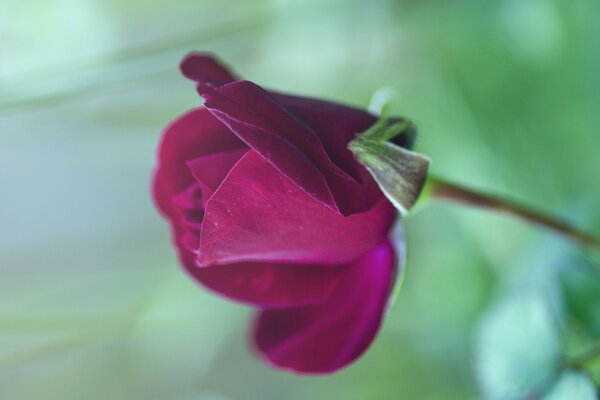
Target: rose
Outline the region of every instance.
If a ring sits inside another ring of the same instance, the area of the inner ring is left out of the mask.
[[[354,136],[372,126],[376,118],[367,112],[335,103],[267,91],[251,82],[239,80],[210,56],[191,53],[180,64],[183,74],[197,83],[198,91],[205,100],[204,106],[186,113],[166,128],[160,145],[158,166],[154,177],[154,194],[157,205],[170,223],[181,263],[194,279],[217,293],[260,309],[254,328],[255,349],[277,367],[305,373],[327,373],[346,366],[364,352],[374,338],[380,326],[396,271],[394,250],[388,236],[395,219],[395,209],[382,194],[366,169],[356,162],[347,146]]]

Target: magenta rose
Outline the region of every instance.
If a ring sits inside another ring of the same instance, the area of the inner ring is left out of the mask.
[[[260,309],[253,330],[253,341],[258,352],[277,367],[304,373],[329,373],[346,366],[363,353],[373,340],[380,326],[397,269],[394,249],[389,239],[389,232],[395,220],[395,210],[379,189],[367,170],[356,161],[347,147],[348,142],[375,122],[377,118],[364,111],[331,102],[282,94],[266,90],[251,82],[240,80],[211,57],[192,53],[180,64],[183,75],[196,82],[205,106],[191,110],[172,123],[163,134],[154,182],[154,197],[163,215],[170,221],[174,242],[182,265],[193,278],[216,293]]]

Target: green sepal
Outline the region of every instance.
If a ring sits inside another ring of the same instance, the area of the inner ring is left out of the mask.
[[[416,134],[415,125],[407,119],[383,118],[366,131],[359,135],[347,145],[358,161],[368,169],[382,191],[403,217],[416,202],[425,184],[430,161],[428,157],[397,145],[391,141],[399,142],[398,138],[408,146],[412,143]]]
[[[388,141],[401,136],[410,144],[405,147],[411,147],[417,132],[415,124],[411,121],[404,118],[382,117],[368,129],[357,136],[363,139],[381,143],[381,142]]]

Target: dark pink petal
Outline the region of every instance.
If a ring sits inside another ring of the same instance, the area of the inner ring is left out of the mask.
[[[204,155],[246,148],[244,144],[205,109],[201,108],[192,110],[182,116],[166,128],[159,149],[159,165],[156,172],[154,182],[154,192],[156,201],[162,212],[168,214],[167,199],[176,194],[183,191],[195,181],[186,162]]]
[[[163,214],[168,217],[170,223],[172,234],[172,242],[177,247],[179,254],[184,249],[188,249],[197,253],[199,246],[200,231],[204,212],[204,207],[200,208],[197,206],[205,204],[205,192],[198,183],[193,183],[181,192],[174,194],[169,190],[166,189],[160,169],[155,173],[153,184],[154,199],[157,205]]]
[[[240,140],[205,108],[197,108],[187,112],[169,125],[165,130],[159,149],[159,163],[163,164],[171,161],[178,162],[185,168],[185,161],[193,159],[203,155],[212,154],[246,147]]]
[[[381,195],[364,169],[354,162],[350,163],[351,154],[347,148],[348,140],[358,131],[344,124],[331,125],[331,128],[344,128],[349,129],[340,134],[342,140],[327,139],[327,143],[336,148],[331,152],[340,160],[354,168],[353,172],[360,178],[360,182],[333,162],[323,145],[321,139],[313,129],[289,110],[274,97],[252,82],[242,81],[228,84],[219,88],[199,84],[199,90],[206,99],[205,106],[217,117],[252,148],[309,194],[332,209],[345,215],[366,210],[372,206]],[[351,120],[356,110],[339,106],[336,120],[344,120],[348,112]],[[338,135],[337,131],[330,131],[322,137]],[[365,190],[364,182],[373,185],[369,190]],[[368,126],[364,118],[358,128]],[[323,129],[326,122],[318,126]],[[368,121],[375,121],[371,116]]]
[[[160,168],[157,168],[154,173],[152,184],[152,191],[154,203],[163,215],[168,216],[172,215],[171,204],[171,192],[167,189],[170,185],[166,182],[164,176],[160,172]]]
[[[231,169],[235,164],[248,150],[246,149],[237,149],[229,151],[202,156],[188,161],[187,164],[196,180],[214,192],[222,182]]]
[[[200,241],[200,251],[197,261],[201,266],[249,261],[258,261],[329,265],[339,265],[352,261],[384,240],[395,218],[394,207],[384,198],[369,211],[344,217],[334,212],[306,193],[254,151],[249,151],[234,167],[207,204]]]
[[[232,118],[238,113],[246,123],[251,123],[262,127],[266,130],[288,141],[305,154],[322,170],[346,179],[353,180],[350,176],[331,161],[318,136],[312,129],[288,110],[274,97],[259,86],[249,81],[239,81],[224,86],[216,90],[220,95],[225,96],[239,105],[245,106],[250,112],[245,114],[241,109],[230,108]],[[203,93],[203,85],[198,88]],[[337,116],[342,117],[343,113]],[[220,110],[224,112],[229,110]]]
[[[256,325],[255,340],[257,349],[271,362],[278,367],[304,373],[330,373],[346,366],[363,353],[372,342],[379,328],[386,308],[395,270],[394,250],[389,243],[385,243],[366,254],[349,267],[336,289],[324,303],[287,309],[266,310],[261,312]]]
[[[312,129],[319,138],[325,150],[333,162],[361,182],[373,181],[367,170],[356,161],[352,153],[348,150],[347,145],[357,134],[366,130],[378,119],[366,111],[340,104],[306,97],[298,97],[276,93],[272,93],[276,98]]]
[[[338,210],[327,182],[324,170],[320,168],[319,159],[328,159],[315,134],[305,131],[304,127],[288,113],[263,90],[249,81],[231,83],[220,88],[199,85],[199,89],[205,99],[205,107],[242,140],[287,176],[310,195],[335,211]],[[337,169],[340,174],[345,174],[328,160],[332,167]]]
[[[206,196],[207,198],[206,190],[203,190],[200,184],[194,183],[188,187],[185,191],[181,192],[176,195],[171,197],[171,205],[174,212],[171,216],[174,222],[180,223],[182,227],[188,227],[197,231],[198,237],[199,235],[204,214],[204,206],[207,201]],[[199,240],[195,247],[197,251],[199,244]]]
[[[171,202],[174,207],[185,210],[195,210],[202,211],[202,189],[200,185],[196,183],[194,183],[185,190],[171,197]]]
[[[172,242],[177,252],[180,263],[187,269],[196,267],[195,259],[198,251],[200,235],[200,229],[190,229],[189,223],[186,225],[182,220],[181,210],[178,207],[176,196],[166,195],[167,191],[164,188],[160,172],[154,175],[153,187],[155,200],[164,214],[168,216],[172,233]]]
[[[194,183],[185,190],[169,198],[169,202],[164,212],[169,216],[173,234],[173,240],[180,252],[184,250],[193,252],[197,254],[199,246],[200,231],[204,214],[203,204],[205,203],[205,192],[198,183]]]
[[[312,266],[265,263],[238,263],[199,268],[200,267],[188,268],[188,272],[197,280],[210,289],[231,299],[264,308],[272,308],[287,307],[317,303],[326,300],[337,285],[344,271],[340,268],[323,268],[317,265]]]
[[[189,79],[193,80],[200,83],[208,83],[216,86],[228,83],[239,79],[225,67],[214,59],[211,55],[200,53],[189,53],[183,60],[180,65],[180,69],[183,75]]]
[[[272,308],[296,306],[317,303],[326,300],[336,287],[344,273],[343,268],[324,268],[317,266],[265,263],[240,263],[199,268],[195,263],[196,253],[191,245],[199,240],[191,231],[175,228],[175,241],[180,261],[187,273],[204,286],[217,293],[233,300],[264,308]]]

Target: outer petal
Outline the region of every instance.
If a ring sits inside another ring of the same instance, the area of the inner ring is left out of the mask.
[[[310,195],[332,209],[346,215],[367,210],[377,200],[380,193],[375,190],[365,191],[364,182],[356,179],[352,175],[355,170],[345,171],[333,162],[323,145],[321,138],[304,121],[300,119],[273,96],[252,82],[242,81],[230,83],[219,88],[199,84],[199,90],[205,99],[205,106],[247,144]],[[328,144],[336,148],[334,152],[341,160],[340,154],[351,155],[346,147],[351,135],[362,129],[362,124],[343,133],[343,140],[327,139]],[[337,119],[342,120],[346,117],[345,112],[351,108],[337,107]],[[358,176],[372,183],[372,179],[363,174]],[[323,137],[336,135],[337,131],[329,131]],[[339,127],[349,128],[346,124]]]
[[[214,58],[208,54],[198,53],[189,53],[183,60],[180,65],[180,69],[183,75],[188,78],[197,82],[208,83],[215,85],[225,84],[239,79],[238,78]]]
[[[295,114],[301,122],[317,134],[330,158],[344,171],[359,179],[370,176],[360,167],[346,147],[348,142],[353,139],[356,134],[365,130],[376,121],[376,117],[367,111],[331,102],[311,98],[292,96],[268,91],[272,96]],[[211,54],[205,53],[190,53],[182,61],[180,67],[183,75],[199,83],[220,86],[240,79]],[[248,85],[247,81],[242,85]]]
[[[240,263],[200,268],[196,267],[188,268],[188,272],[206,287],[220,294],[235,300],[263,308],[276,308],[296,306],[317,303],[325,301],[337,286],[344,272],[342,268],[323,268],[317,265],[303,266],[284,264],[262,263]]]
[[[236,149],[219,153],[207,155],[195,158],[187,162],[189,169],[196,180],[204,186],[214,192],[222,182],[228,173],[235,164],[249,149]]]
[[[256,325],[255,339],[256,347],[267,359],[278,367],[304,373],[328,373],[333,372],[349,364],[366,350],[374,338],[380,326],[389,295],[394,274],[394,252],[390,243],[384,243],[362,257],[348,268],[344,277],[337,288],[326,301],[321,304],[286,309],[262,311]]]
[[[208,202],[202,228],[198,264],[203,266],[248,261],[259,261],[330,265],[338,265],[350,262],[383,241],[395,219],[395,212],[391,204],[383,199],[369,211],[344,217],[332,211],[307,194],[255,152],[250,150],[234,167],[218,189]]]
[[[200,283],[211,290],[230,299],[263,308],[273,308],[297,306],[321,302],[328,298],[333,291],[338,285],[345,272],[344,268],[323,268],[317,265],[310,266],[270,263],[241,263],[199,268],[195,261],[196,254],[186,246],[186,240],[189,240],[189,232],[181,229],[176,228],[176,242],[180,261],[187,273]]]
[[[311,98],[293,96],[276,93],[271,94],[312,129],[318,136],[323,146],[334,163],[361,182],[372,181],[369,172],[357,162],[352,153],[348,150],[347,145],[357,134],[366,130],[378,119],[366,111],[335,103]]]
[[[170,215],[168,202],[170,197],[184,190],[193,183],[194,179],[186,162],[204,155],[217,153],[235,149],[242,149],[246,147],[243,143],[204,108],[192,110],[180,117],[165,129],[159,149],[159,165],[154,176],[154,196],[159,207],[163,213]]]
[[[215,88],[211,86],[199,85],[199,89],[205,99],[205,105],[210,112],[247,144],[313,197],[335,211],[338,209],[326,179],[325,171],[319,167],[320,160],[324,162],[327,156],[318,139],[314,133],[306,132],[305,128],[268,95],[264,90],[250,82],[244,81],[232,83],[221,88]],[[329,159],[330,164],[335,168]]]

